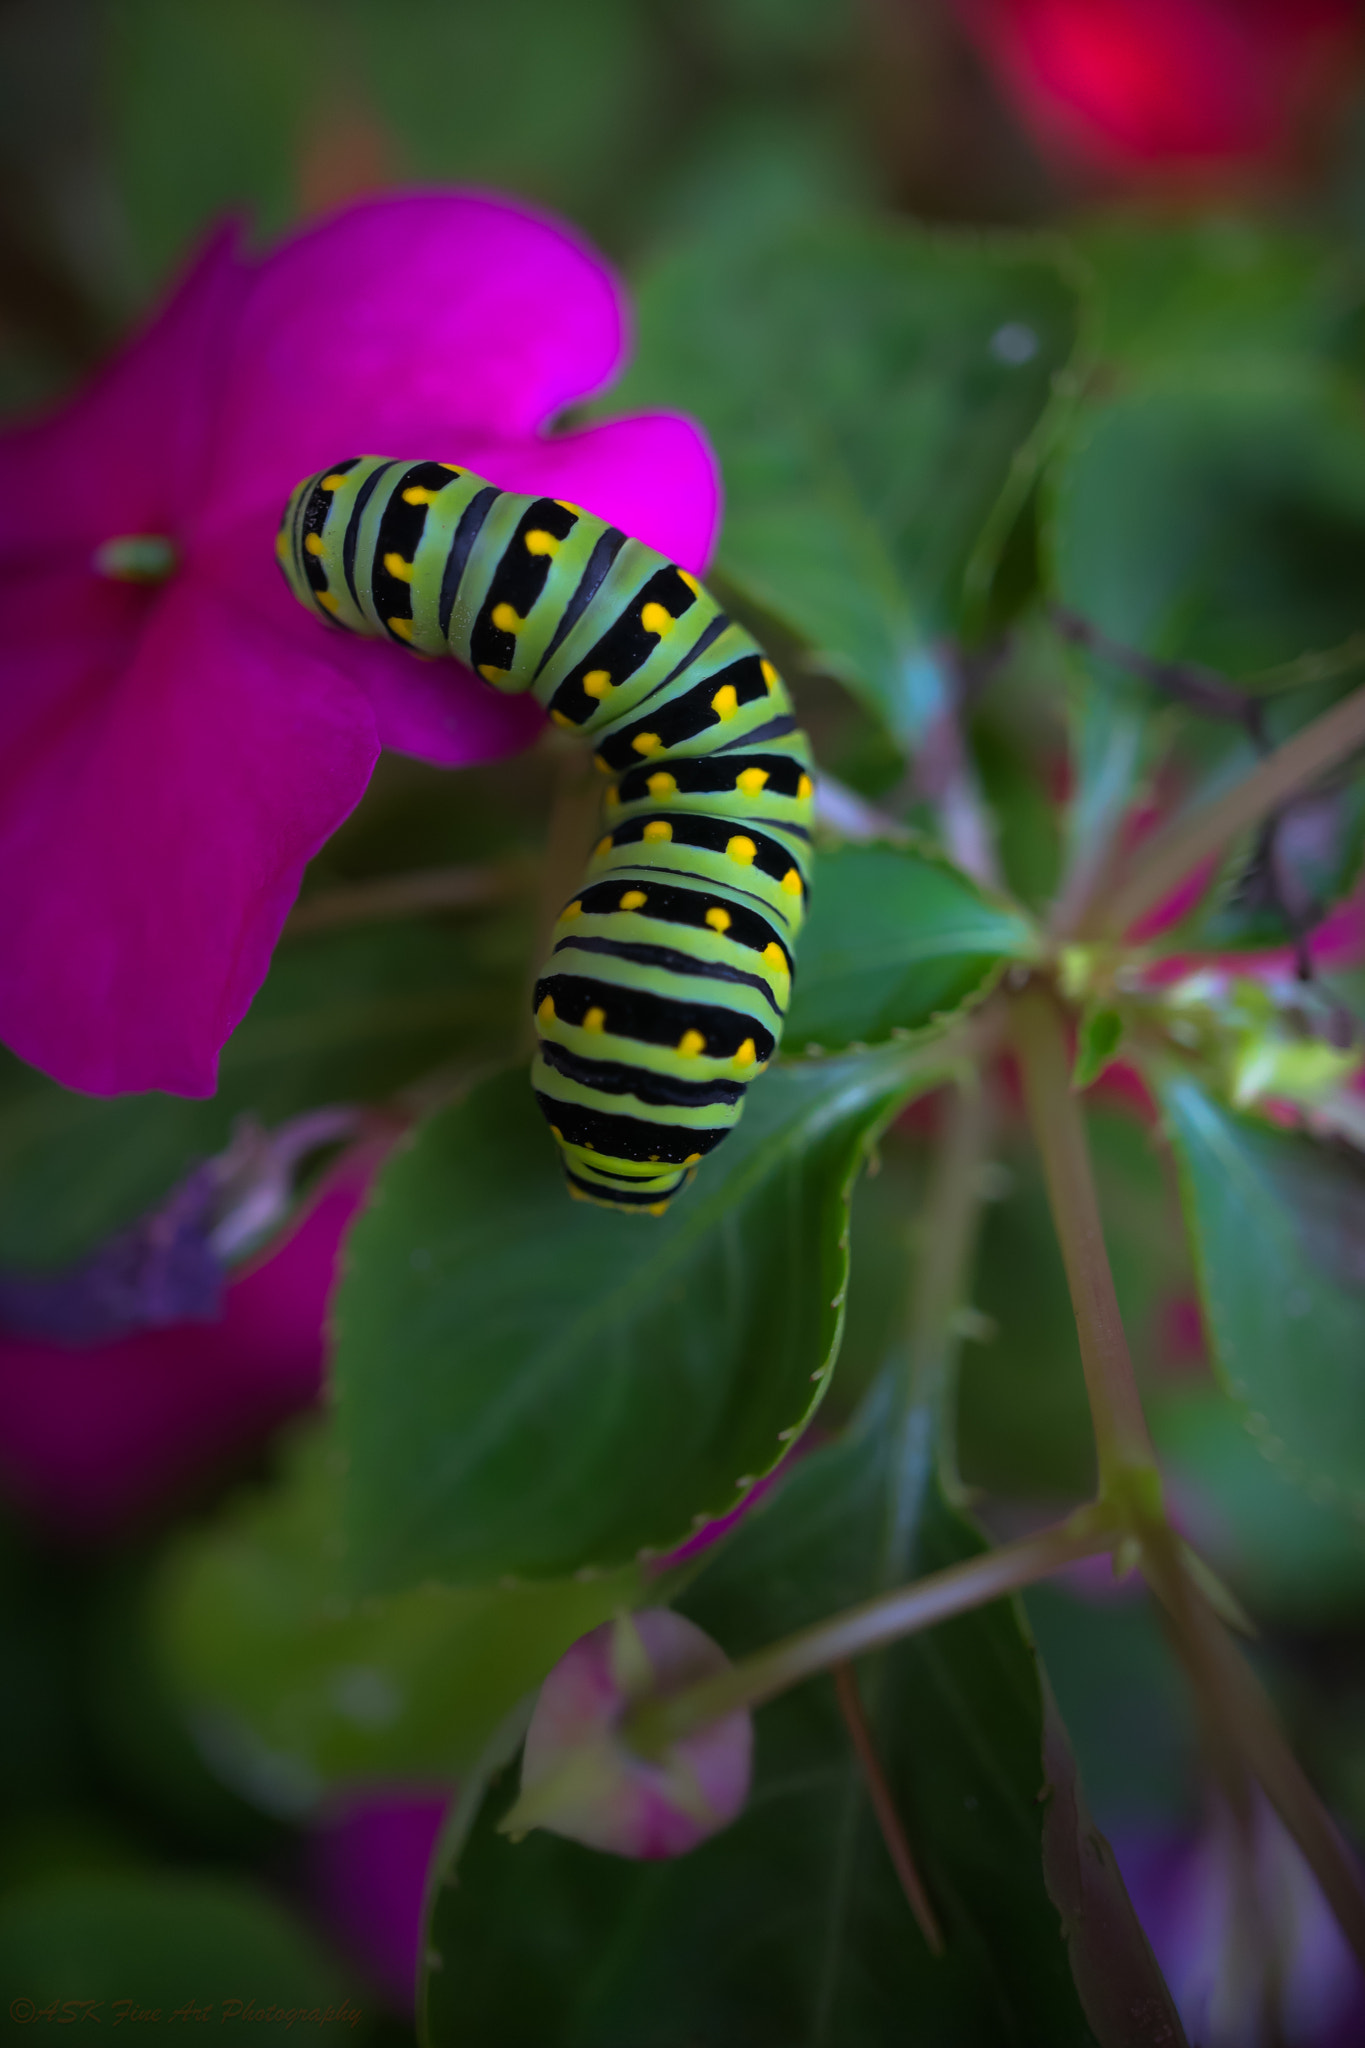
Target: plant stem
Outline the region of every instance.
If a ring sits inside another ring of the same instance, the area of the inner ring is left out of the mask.
[[[870,1801],[886,1847],[908,1903],[933,1955],[942,1956],[945,1946],[943,1933],[917,1866],[887,1782],[864,1709],[852,1665],[844,1663],[835,1667],[833,1675],[839,1706],[864,1778]]]
[[[483,908],[503,902],[526,890],[533,868],[525,861],[509,860],[501,863],[420,870],[322,891],[300,902],[289,916],[285,932],[288,938],[353,923],[383,921],[437,911]]]
[[[646,1753],[655,1753],[681,1737],[728,1714],[756,1706],[806,1678],[1018,1590],[1078,1560],[1110,1549],[1121,1533],[1109,1515],[1091,1508],[1052,1528],[988,1552],[884,1594],[788,1636],[719,1673],[668,1698],[646,1703],[628,1725],[629,1740]]]
[[[906,1331],[907,1364],[900,1408],[892,1425],[902,1439],[889,1492],[883,1585],[897,1582],[907,1572],[926,1481],[935,1457],[947,1492],[958,1495],[952,1409],[953,1371],[960,1342],[959,1316],[969,1287],[981,1209],[981,1172],[995,1127],[988,1069],[1001,1032],[999,1011],[978,1021],[973,1034],[973,1066],[963,1072],[950,1098],[929,1186],[912,1234],[915,1242]]]
[[[1035,979],[1016,1000],[1014,1022],[1029,1117],[1042,1158],[1051,1208],[1068,1278],[1096,1442],[1100,1501],[1131,1494],[1133,1477],[1140,1475],[1142,1495],[1153,1508],[1157,1499],[1156,1460],[1136,1384],[1109,1263],[1081,1108],[1070,1084],[1070,1067],[1061,1006],[1052,990]]]
[[[1159,906],[1192,870],[1222,849],[1237,833],[1261,822],[1344,757],[1365,743],[1365,691],[1364,687],[1351,694],[1276,749],[1228,791],[1168,825],[1142,849],[1127,880],[1095,902],[1078,937],[1119,936]]]
[[[1189,1674],[1201,1710],[1213,1760],[1236,1807],[1238,1777],[1243,1770],[1254,1775],[1308,1862],[1338,1923],[1360,1960],[1365,1964],[1365,1887],[1351,1854],[1282,1733],[1265,1692],[1197,1586],[1182,1567],[1179,1550],[1168,1529],[1148,1529],[1143,1540],[1143,1570],[1166,1611],[1175,1647]]]

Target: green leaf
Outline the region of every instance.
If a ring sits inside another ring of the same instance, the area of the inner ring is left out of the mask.
[[[451,5],[449,0],[405,0],[396,18],[380,16],[363,0],[352,0],[341,11],[358,79],[401,142],[412,171],[424,181],[469,182],[530,197],[573,219],[622,206],[621,184],[658,156],[658,120],[677,120],[673,97],[683,89],[660,62],[656,23],[631,0],[577,0],[570,10],[553,0],[503,0],[499,6]],[[462,102],[459,119],[451,119],[450,82],[455,77],[517,78],[515,93],[470,93]]]
[[[1096,278],[1096,353],[1106,365],[1118,365],[1126,379],[1167,376],[1172,369],[1210,363],[1223,372],[1250,359],[1272,362],[1322,356],[1341,344],[1345,320],[1359,307],[1360,290],[1349,261],[1309,235],[1287,232],[1264,221],[1219,214],[1179,223],[1125,211],[1084,221],[1070,236]]]
[[[1056,635],[1052,640],[1054,666],[1067,679],[1066,701],[1072,786],[1063,813],[1068,888],[1089,887],[1111,859],[1122,822],[1137,798],[1173,719],[1169,707],[1163,706],[1156,692],[1095,650],[1067,648]]]
[[[1093,1434],[1069,1292],[1035,1147],[1007,1132],[998,1152],[999,1190],[984,1216],[972,1299],[979,1325],[963,1352],[959,1369],[958,1453],[964,1480],[1004,1499],[1084,1499],[1094,1485]],[[1092,1097],[1086,1100],[1086,1122],[1121,1313],[1138,1369],[1145,1377],[1163,1362],[1167,1344],[1166,1309],[1172,1297],[1189,1285],[1179,1210],[1151,1132],[1136,1116]]]
[[[1115,1831],[1167,1826],[1175,1831],[1191,1823],[1198,1794],[1200,1757],[1197,1725],[1187,1682],[1164,1633],[1160,1616],[1135,1574],[1104,1597],[1097,1587],[1082,1594],[1059,1582],[1034,1586],[1024,1596],[1029,1626],[1055,1693],[1083,1776],[1086,1792],[1103,1825]],[[1097,1560],[1089,1570],[1107,1571],[1107,1563]]]
[[[973,1289],[973,1338],[963,1349],[958,1372],[957,1456],[964,1482],[1007,1499],[1034,1496],[1084,1498],[1094,1484],[1093,1436],[1066,1280],[1035,1154],[1016,1138],[998,1154],[999,1194],[984,1214]]]
[[[299,1443],[284,1482],[241,1499],[213,1524],[183,1535],[167,1551],[157,1571],[148,1611],[157,1667],[217,1771],[266,1811],[306,1812],[331,1785],[359,1780],[452,1780],[473,1765],[494,1729],[577,1637],[643,1597],[638,1567],[591,1579],[455,1590],[430,1584],[388,1598],[352,1603],[341,1585],[337,1456],[320,1433]]]
[[[664,1218],[625,1216],[570,1202],[524,1072],[506,1073],[429,1122],[410,1148],[394,1156],[349,1241],[348,1270],[337,1305],[339,1430],[350,1459],[346,1512],[353,1578],[362,1589],[391,1590],[432,1577],[466,1585],[514,1572],[547,1577],[629,1562],[643,1546],[667,1548],[687,1535],[694,1518],[725,1513],[781,1456],[818,1404],[839,1342],[846,1277],[849,1190],[872,1135],[902,1101],[940,1076],[927,1055],[896,1050],[770,1072],[751,1092],[740,1128]]]
[[[1190,1540],[1256,1617],[1278,1618],[1295,1628],[1357,1620],[1365,1610],[1365,1530],[1360,1513],[1342,1514],[1339,1502],[1319,1497],[1290,1476],[1276,1440],[1250,1428],[1247,1409],[1209,1386],[1174,1387],[1147,1407],[1169,1489]]]
[[[830,1050],[923,1030],[988,992],[1007,959],[1030,957],[1037,942],[1027,915],[989,895],[929,847],[877,845],[846,846],[820,855],[813,882],[811,916],[802,934],[792,1007],[783,1037],[793,1052],[811,1043]]]
[[[856,690],[902,741],[913,741],[944,699],[945,684],[928,650],[932,639],[959,626],[983,596],[1005,535],[1027,493],[1043,447],[1055,377],[1072,355],[1077,329],[1076,291],[1057,249],[1045,242],[946,238],[894,225],[831,225],[748,246],[708,243],[674,254],[641,282],[639,358],[612,405],[678,405],[699,417],[715,441],[725,473],[727,508],[720,567],[759,607],[794,630],[825,666]]]
[[[1309,1490],[1309,1499],[1344,1512],[1365,1513],[1365,1375],[1361,1370],[1365,1306],[1365,1166],[1355,1154],[1288,1133],[1228,1110],[1191,1079],[1181,1075],[1164,1079],[1161,1097],[1178,1162],[1187,1222],[1193,1239],[1206,1322],[1221,1380],[1243,1411],[1264,1455]]]
[[[293,212],[295,152],[299,128],[319,98],[308,11],[302,0],[283,0],[265,13],[247,0],[228,0],[208,11],[180,9],[172,0],[130,0],[105,25],[101,103],[106,105],[110,164],[125,235],[131,240],[143,289],[158,282],[210,220],[233,208],[247,209],[269,229],[279,229]]]
[[[238,1117],[248,1113],[268,1125],[324,1103],[379,1101],[415,1076],[455,1056],[494,1058],[507,1041],[520,991],[519,970],[483,958],[477,929],[412,922],[360,927],[285,943],[277,954],[266,983],[222,1054],[219,1091],[207,1101],[157,1094],[99,1099],[65,1090],[9,1055],[0,1053],[0,1264],[23,1268],[62,1265],[146,1212],[196,1163],[223,1148]]]
[[[137,2023],[131,2007],[158,2016],[161,2029],[205,2015],[215,2041],[241,2044],[284,2029],[284,2013],[292,2012],[291,2037],[323,2041],[362,2038],[361,2006],[348,1992],[347,1978],[304,1929],[268,1895],[236,1881],[179,1871],[157,1876],[130,1873],[51,1879],[12,1893],[0,1903],[0,1972],[11,2018],[20,2025],[55,2003],[60,2024],[67,2000],[102,2001],[96,2017],[102,2028]],[[65,2023],[89,2023],[77,2008]],[[267,2018],[271,2006],[284,2009],[279,2020]]]
[[[1046,1782],[1039,1675],[1014,1603],[998,1603],[905,1642],[860,1668],[860,1683],[897,1810],[945,1931],[946,1953],[936,1960],[912,1918],[877,1828],[828,1677],[812,1679],[758,1712],[755,1790],[742,1817],[696,1851],[665,1865],[633,1865],[539,1833],[514,1846],[493,1832],[511,1789],[500,1785],[486,1802],[454,1884],[439,1890],[431,1940],[443,1966],[427,1980],[429,2041],[497,2039],[511,2048],[571,2039],[582,2048],[692,2048],[797,2048],[800,2043],[1015,2042],[1058,2048],[1095,2042],[1070,1973],[1062,1923],[1043,1881]],[[774,1503],[758,1511],[680,1604],[734,1656],[873,1593],[892,1571],[930,1572],[976,1553],[980,1539],[945,1502],[919,1456],[909,1483],[921,1492],[912,1555],[894,1562],[887,1551],[888,1503],[909,1444],[879,1398],[853,1436],[802,1461]],[[1158,1976],[1134,1931],[1125,1952],[1139,1957],[1152,2020],[1100,2038],[1130,2043],[1180,2040]]]
[[[1175,2045],[1183,2039],[1179,2016],[1127,1894],[1113,1850],[1096,1827],[1087,1806],[1065,1724],[1045,1680],[1044,1685],[1044,1753],[1049,1791],[1043,1833],[1043,1862],[1048,1891],[1062,1917],[1073,1976],[1084,2010],[1098,2040],[1115,2048],[1137,2048],[1140,2043]]]
[[[1358,566],[1365,543],[1365,421],[1353,388],[1312,365],[1252,366],[1236,376],[1212,362],[1203,373],[1125,390],[1090,408],[1054,473],[1052,542],[1057,592],[1065,604],[1117,642],[1161,658],[1196,661],[1231,674],[1255,673],[1292,660],[1308,649],[1332,649],[1365,625]]]
[[[1117,1055],[1123,1037],[1124,1021],[1120,1012],[1112,1007],[1098,1006],[1092,1003],[1086,1006],[1080,1020],[1072,1079],[1073,1088],[1081,1092],[1093,1084]]]

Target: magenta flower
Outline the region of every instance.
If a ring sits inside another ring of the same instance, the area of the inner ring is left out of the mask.
[[[1244,1866],[1244,1851],[1227,1815],[1216,1812],[1199,1833],[1171,1829],[1116,1831],[1112,1837],[1125,1882],[1190,2036],[1205,2048],[1255,2048],[1273,2038],[1288,2048],[1353,2048],[1365,2038],[1365,1978],[1304,1860],[1273,1813],[1261,1802],[1254,1815],[1254,1849],[1249,1871]],[[1265,2026],[1268,1993],[1278,2025]]]
[[[10,658],[0,704],[0,1039],[68,1085],[99,1093],[156,1087],[193,1095],[213,1092],[217,1053],[257,990],[306,863],[362,796],[381,745],[450,766],[494,757],[529,741],[540,723],[534,706],[501,698],[461,671],[319,629],[291,600],[273,560],[278,511],[298,478],[347,454],[374,451],[457,459],[505,487],[568,496],[695,570],[703,568],[719,512],[715,467],[699,430],[676,416],[640,416],[550,437],[546,425],[611,379],[625,348],[622,296],[603,262],[561,226],[510,204],[464,193],[384,199],[348,210],[254,262],[226,230],[211,242],[160,317],[63,413],[0,440],[0,591]]]
[[[514,1838],[536,1826],[603,1851],[634,1859],[662,1859],[684,1854],[734,1820],[748,1798],[752,1770],[752,1719],[739,1710],[672,1743],[657,1757],[645,1757],[629,1745],[623,1726],[632,1709],[729,1668],[729,1661],[716,1643],[685,1616],[659,1607],[603,1624],[575,1642],[545,1678],[526,1736],[518,1801],[498,1826]]]
[[[227,1284],[220,1318],[153,1328],[77,1350],[34,1339],[0,1335],[0,1489],[11,1503],[66,1537],[88,1540],[108,1535],[157,1511],[318,1396],[325,1364],[325,1314],[344,1234],[356,1212],[380,1149],[360,1148],[336,1169],[294,1231],[272,1255]]]
[[[342,1794],[315,1826],[307,1847],[307,1890],[315,1910],[370,1983],[401,2013],[413,2011],[428,1869],[450,1796],[448,1791],[401,1786],[355,1789]]]

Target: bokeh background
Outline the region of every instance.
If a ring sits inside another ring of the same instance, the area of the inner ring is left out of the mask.
[[[734,243],[816,217],[899,214],[955,227],[1060,229],[1099,208],[1230,222],[1245,213],[1333,238],[1353,264],[1365,256],[1365,125],[1358,9],[1335,0],[483,0],[0,0],[0,408],[14,416],[63,394],[154,300],[210,221],[237,212],[262,240],[362,195],[416,183],[470,183],[519,195],[570,217],[635,279],[684,242]],[[363,1732],[383,1721],[360,1664],[316,1742],[344,1787],[320,1813],[224,1751],[212,1771],[213,1730],[191,1741],[155,1666],[144,1589],[242,1481],[277,1469],[280,1425],[314,1398],[323,1365],[322,1314],[336,1249],[359,1189],[330,1183],[284,1251],[233,1282],[221,1323],[70,1354],[0,1337],[0,1467],[7,1503],[0,1529],[0,1959],[6,1968],[48,1937],[27,1906],[39,1881],[118,1882],[174,1915],[226,1886],[246,1956],[283,1954],[324,1996],[352,1984],[375,2035],[404,2040],[421,1870],[448,1788],[379,1782]],[[1220,1422],[1167,1178],[1144,1105],[1117,1082],[1092,1120],[1105,1192],[1128,1252],[1119,1275],[1186,1521],[1262,1620],[1261,1659],[1297,1739],[1347,1824],[1365,1830],[1365,1540],[1289,1490],[1267,1498],[1255,1448]],[[1119,1840],[1173,1976],[1217,1948],[1228,1912],[1230,1849],[1202,1828],[1197,1750],[1181,1687],[1147,1607],[1092,1580],[1039,1592],[1029,1604],[1100,1821]],[[1023,1142],[1008,1152],[987,1235],[980,1315],[1004,1341],[969,1352],[961,1445],[966,1472],[1007,1499],[1021,1469],[1058,1499],[1085,1481],[1089,1434],[1075,1379],[1064,1284]],[[487,832],[532,851],[543,801],[535,769],[471,776],[457,822],[440,777],[391,765],[329,859],[336,880],[467,856]],[[880,1357],[894,1292],[900,1205],[919,1180],[921,1131],[910,1120],[860,1199],[863,1243],[839,1399],[848,1406]],[[1302,2041],[1360,2040],[1356,1987],[1305,1881],[1289,1862],[1270,1876],[1293,1929]],[[273,1595],[270,1530],[253,1550],[226,1543],[193,1580],[199,1670],[246,1650],[225,1619],[253,1571]],[[474,927],[446,972],[462,1027],[496,1040],[518,972],[515,941]],[[0,1161],[28,1141],[20,1095],[0,1098]],[[60,1169],[79,1180],[79,1129]],[[856,733],[840,765],[856,780]]]
[[[1357,9],[1332,0],[780,0],[502,0],[494,7],[467,0],[229,0],[209,10],[153,0],[8,0],[0,10],[1,262],[4,401],[12,405],[60,386],[144,306],[207,222],[225,211],[247,213],[263,237],[362,193],[410,181],[467,181],[519,194],[566,213],[628,267],[684,234],[728,232],[836,211],[891,208],[954,223],[1040,224],[1102,197],[1142,195],[1175,204],[1250,198],[1356,218],[1365,201],[1351,50]]]

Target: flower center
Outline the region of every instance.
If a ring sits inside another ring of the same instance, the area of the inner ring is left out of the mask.
[[[155,584],[167,580],[177,566],[178,552],[171,538],[155,534],[131,534],[109,539],[96,548],[91,562],[96,573],[111,580],[139,584]]]

